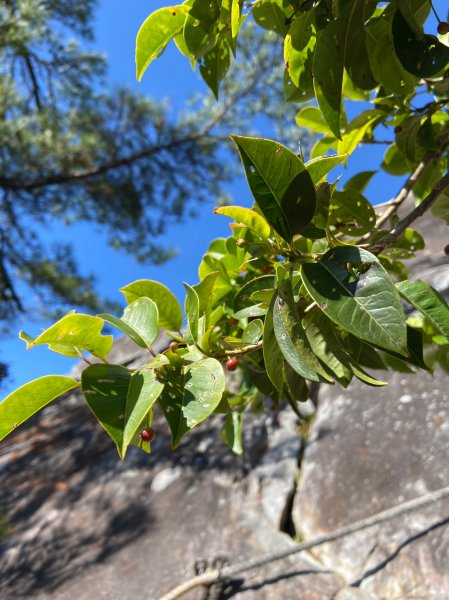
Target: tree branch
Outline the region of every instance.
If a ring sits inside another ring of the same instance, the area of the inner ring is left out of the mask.
[[[407,198],[412,189],[425,168],[434,157],[433,155],[424,158],[418,165],[413,173],[409,177],[404,185],[401,189],[396,197],[389,206],[379,218],[376,224],[376,229],[378,229],[396,213],[401,205]]]
[[[29,73],[32,85],[33,95],[38,111],[41,111],[42,105],[40,97],[40,91],[39,86],[29,54],[25,53],[23,56],[28,73]]]
[[[449,172],[447,172],[434,186],[432,190],[420,204],[408,214],[405,218],[400,221],[392,231],[377,242],[373,244],[369,244],[361,247],[365,247],[371,251],[377,253],[396,242],[397,240],[411,224],[428,210],[429,210],[436,200],[444,191],[449,185]]]

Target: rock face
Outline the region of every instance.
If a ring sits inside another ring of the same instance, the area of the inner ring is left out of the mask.
[[[221,416],[217,416],[193,430],[173,453],[169,433],[163,422],[155,420],[156,437],[151,456],[133,449],[121,463],[113,446],[77,394],[71,394],[52,405],[0,445],[0,599],[72,600],[143,598],[154,600],[192,576],[196,559],[238,562],[295,547],[297,539],[306,540],[449,484],[449,389],[447,376],[439,371],[434,378],[427,374],[393,376],[388,387],[377,389],[355,384],[346,390],[327,388],[320,391],[318,407],[307,436],[290,410],[245,418],[245,456],[236,458],[220,440]],[[218,588],[190,590],[187,599],[235,598],[245,600],[395,600],[410,599],[442,600],[449,597],[449,500],[444,500],[391,521],[248,572],[227,583],[220,597]],[[431,250],[414,268],[417,277],[425,277],[446,294],[449,289],[449,259],[442,254],[447,228],[432,229]],[[142,352],[123,339],[117,344],[115,360],[134,367],[143,362]]]

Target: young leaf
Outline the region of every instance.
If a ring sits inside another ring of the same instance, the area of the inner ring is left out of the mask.
[[[99,314],[98,317],[116,327],[142,348],[150,348],[157,336],[159,328],[158,319],[158,307],[150,298],[142,297],[128,305],[125,309],[122,318],[118,318],[106,313]]]
[[[145,367],[133,373],[127,368],[116,365],[93,364],[82,372],[81,381],[81,387],[89,407],[101,425],[116,444],[120,458],[124,458],[128,447],[138,428],[145,416],[151,409],[163,389],[163,384],[157,381],[154,369]]]
[[[309,173],[314,184],[317,184],[327,173],[331,171],[334,167],[343,162],[347,159],[347,155],[337,155],[333,156],[328,156],[316,158],[311,160],[304,165]]]
[[[182,31],[185,21],[188,9],[182,5],[166,7],[160,9],[151,14],[143,23],[138,32],[136,42],[136,55],[135,53],[137,79],[140,81],[146,69],[153,60],[158,57],[172,38]]]
[[[78,387],[80,383],[69,377],[54,375],[39,378],[23,385],[6,397],[0,404],[0,440],[3,439],[20,425],[52,401],[71,390]]]
[[[200,305],[198,296],[195,290],[191,286],[184,282],[185,291],[186,289],[185,310],[188,327],[190,334],[195,343],[198,343],[200,335],[200,314],[199,309]]]
[[[398,353],[404,356],[408,356],[407,347],[405,317],[400,297],[392,281],[375,256],[365,250],[348,247],[337,247],[328,252],[320,262],[304,264],[301,269],[304,284],[311,297],[329,318],[346,330],[363,340]]]
[[[303,92],[313,87],[312,69],[313,51],[316,39],[313,30],[313,25],[314,15],[313,10],[300,15],[292,21],[288,34],[285,36],[284,49],[284,62],[289,75],[293,84]]]
[[[147,297],[153,300],[157,304],[159,315],[159,327],[172,331],[177,331],[181,328],[183,318],[181,306],[172,292],[163,285],[158,282],[150,280],[137,280],[120,289],[129,304],[142,297]]]
[[[316,204],[315,188],[311,178],[300,158],[279,143],[266,139],[242,137],[233,135],[232,138],[238,148],[242,162],[244,166],[248,183],[255,199],[261,211],[268,222],[285,240],[290,241],[294,235],[298,233],[309,224],[314,215]]]
[[[449,307],[443,296],[426,282],[421,280],[414,281],[402,281],[397,283],[396,286],[402,297],[420,312],[449,340]]]
[[[215,213],[227,216],[234,219],[236,222],[244,225],[262,239],[265,240],[270,236],[270,227],[264,217],[253,210],[238,206],[225,206],[213,209]]]
[[[113,336],[102,336],[101,333],[104,323],[102,319],[93,316],[81,314],[68,314],[52,326],[35,338],[30,347],[43,344],[63,346],[76,347],[81,351],[86,349],[93,355],[101,358],[105,357],[109,353],[113,343]]]

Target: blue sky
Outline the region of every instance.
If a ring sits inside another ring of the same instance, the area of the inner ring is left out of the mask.
[[[213,199],[211,203],[201,207],[198,217],[182,224],[171,227],[161,241],[168,246],[176,247],[179,252],[177,257],[161,267],[139,265],[128,255],[109,249],[105,237],[91,226],[77,225],[64,232],[64,236],[73,240],[82,272],[93,271],[98,279],[98,291],[114,300],[122,301],[118,288],[134,280],[142,278],[155,279],[167,285],[182,301],[184,294],[182,281],[197,283],[197,267],[212,238],[229,235],[228,219],[213,215]],[[95,48],[105,53],[108,57],[110,85],[125,85],[157,99],[168,98],[174,110],[181,110],[190,94],[206,89],[205,85],[200,79],[198,73],[192,72],[186,59],[181,57],[172,44],[164,55],[152,64],[139,84],[135,79],[134,54],[135,36],[141,24],[149,13],[169,3],[158,0],[132,0],[126,3],[121,0],[101,0],[96,15],[95,29],[96,33]],[[15,334],[11,338],[2,341],[0,359],[10,364],[11,379],[4,387],[3,396],[24,383],[34,378],[51,373],[67,373],[73,365],[73,360],[55,354],[40,346],[27,353],[24,345]],[[370,170],[379,165],[383,151],[382,147],[365,148],[363,152],[357,153],[350,163],[347,170],[341,172],[344,178],[360,170]],[[378,174],[367,191],[368,198],[375,203],[377,190],[381,190],[381,200],[388,199],[399,190],[401,179]],[[250,203],[250,194],[243,180],[240,185],[233,187],[236,203]],[[33,336],[40,331],[40,324],[25,317],[14,329],[24,329]],[[438,0],[434,3],[442,18],[446,16],[447,4],[442,0]],[[429,24],[428,31],[436,28],[434,18]]]

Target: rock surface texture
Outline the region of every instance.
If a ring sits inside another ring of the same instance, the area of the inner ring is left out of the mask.
[[[293,547],[297,544],[434,490],[449,485],[449,378],[439,371],[434,377],[427,374],[395,374],[388,387],[376,389],[354,384],[347,390],[327,388],[320,391],[318,408],[307,432],[290,410],[246,418],[244,457],[235,457],[220,440],[221,416],[195,429],[172,453],[168,430],[162,422],[155,420],[156,437],[151,455],[132,450],[124,462],[119,461],[116,451],[76,393],[55,403],[0,445],[0,599],[5,600],[29,599],[48,600],[121,600],[136,597],[155,600],[194,575],[195,561],[236,563]],[[196,588],[183,597],[192,600],[230,598],[246,600],[399,600],[408,599],[443,600],[449,597],[449,502],[448,498],[388,522],[245,573],[231,581],[221,590]],[[446,229],[433,229],[429,254],[414,267],[417,276],[425,278],[447,295],[449,288],[449,259],[443,256]],[[122,339],[116,346],[117,360],[132,366],[142,363],[142,354],[130,343]]]

